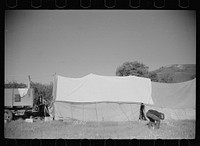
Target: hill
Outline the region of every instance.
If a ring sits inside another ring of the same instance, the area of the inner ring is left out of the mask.
[[[175,83],[187,81],[195,78],[196,76],[196,64],[174,64],[172,65],[164,66],[156,70],[150,72],[155,72],[158,76],[159,82]]]

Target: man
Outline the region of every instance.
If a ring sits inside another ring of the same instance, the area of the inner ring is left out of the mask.
[[[140,111],[139,120],[145,120],[146,121],[147,120],[145,116],[145,105],[142,103],[141,102]]]
[[[165,117],[164,114],[155,110],[150,110],[152,109],[148,110],[147,114],[146,112],[146,117],[151,121],[147,124],[149,128],[154,127],[152,128],[156,127],[154,128],[159,129],[160,125],[160,120],[164,120]]]
[[[47,106],[46,101],[42,95],[39,95],[37,104],[38,108],[38,114],[40,115],[37,115],[43,118],[47,115],[46,114],[47,108],[46,109]]]

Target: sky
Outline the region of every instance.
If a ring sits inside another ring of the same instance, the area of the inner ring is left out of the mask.
[[[21,82],[27,82],[29,74],[33,82],[50,83],[53,79],[53,74],[56,74],[68,77],[79,78],[91,73],[106,76],[114,76],[117,68],[127,61],[137,61],[143,63],[148,66],[150,71],[157,69],[163,66],[174,64],[196,64],[196,16],[195,11],[181,10],[8,10],[5,14],[5,78],[4,82],[14,81]]]

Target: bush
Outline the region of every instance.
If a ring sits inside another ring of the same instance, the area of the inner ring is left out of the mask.
[[[142,63],[135,61],[133,62],[126,62],[121,65],[123,66],[118,67],[116,71],[116,75],[119,76],[130,76],[128,75],[142,76],[142,77],[146,76],[147,73],[148,75],[148,67]]]
[[[158,77],[157,73],[153,72],[149,72],[148,69],[149,67],[142,63],[135,61],[133,62],[126,62],[121,65],[123,66],[119,66],[116,71],[116,75],[119,76],[128,76],[132,75],[142,77],[150,78],[152,81],[157,82],[158,82]]]
[[[33,83],[32,81],[31,86],[31,88],[34,88],[34,103],[35,105],[38,100],[39,96],[43,95],[41,96],[46,100],[48,105],[49,105],[52,99],[53,84],[52,82],[49,84]]]
[[[11,82],[4,84],[4,88],[27,88],[27,85],[23,83],[18,83],[14,81],[12,82]]]

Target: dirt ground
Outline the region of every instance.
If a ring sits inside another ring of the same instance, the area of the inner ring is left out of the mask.
[[[25,139],[36,139],[34,138],[43,139],[57,139],[61,138],[66,139],[110,139],[108,138],[115,139],[195,139],[195,121],[189,120],[179,121],[165,120],[161,122],[160,129],[149,129],[146,125],[147,122],[143,121],[138,121],[116,122],[92,122],[70,121],[50,121],[46,122],[41,120],[31,123],[28,123],[21,119],[13,121],[4,124],[4,138]]]

